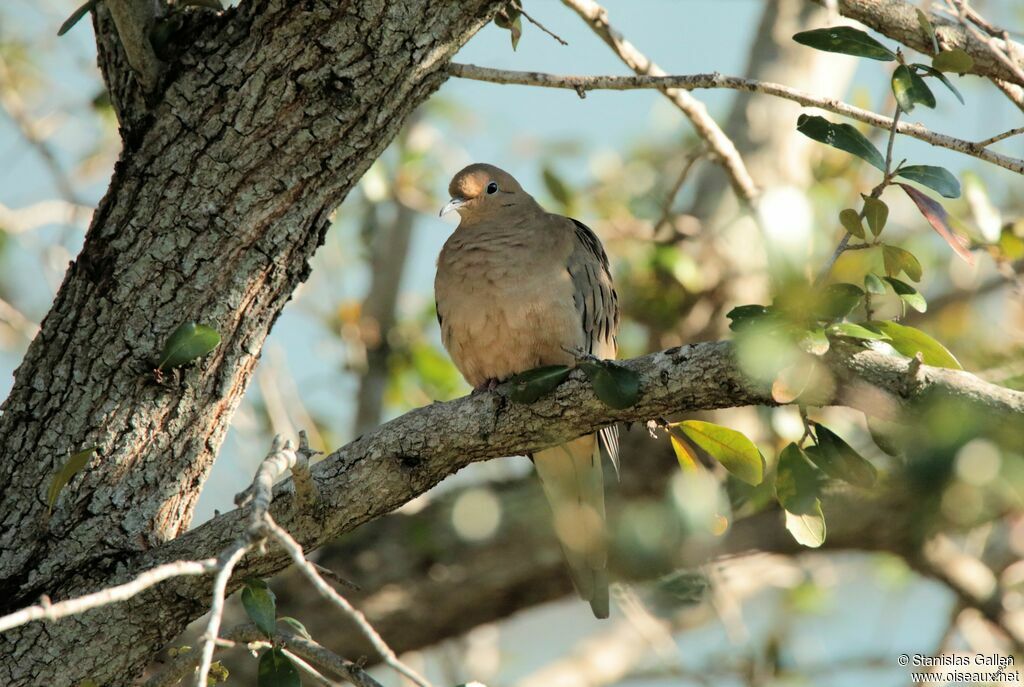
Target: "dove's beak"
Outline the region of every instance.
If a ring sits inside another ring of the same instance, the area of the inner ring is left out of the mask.
[[[457,211],[460,207],[464,205],[466,201],[461,199],[456,198],[452,198],[440,211],[439,216],[442,217],[452,211]]]

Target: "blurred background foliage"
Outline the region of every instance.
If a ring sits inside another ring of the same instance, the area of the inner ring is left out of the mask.
[[[796,132],[797,106],[747,94],[700,93],[735,142],[764,193],[758,225],[741,209],[715,162],[678,111],[655,92],[570,94],[451,80],[419,112],[341,206],[309,280],[278,322],[200,501],[194,524],[223,509],[249,480],[273,433],[308,430],[315,448],[330,450],[406,410],[468,392],[440,344],[433,307],[434,258],[453,226],[437,218],[450,176],[471,160],[491,161],[511,171],[548,209],[577,217],[597,231],[611,257],[624,318],[619,339],[622,357],[730,336],[727,313],[736,306],[787,298],[785,284],[810,284],[843,233],[837,216],[877,183],[877,171],[849,155],[813,142]],[[610,485],[616,574],[637,584],[616,590],[620,618],[609,627],[592,623],[574,601],[550,602],[418,653],[427,670],[452,685],[471,677],[501,685],[904,684],[908,675],[894,663],[897,652],[1015,649],[930,568],[938,561],[973,561],[985,569],[966,572],[969,583],[1001,589],[1024,613],[1024,520],[1020,518],[1024,471],[1020,430],[936,402],[910,427],[867,425],[862,414],[843,408],[811,409],[811,419],[827,424],[879,470],[886,489],[848,490],[825,504],[835,550],[808,555],[790,540],[765,546],[780,555],[740,556],[745,541],[739,523],[756,523],[775,500],[770,481],[751,487],[720,470],[681,472],[666,437],[654,443],[637,427],[625,438],[623,483]],[[55,30],[74,8],[71,0],[9,0],[0,7],[0,394],[5,396],[14,370],[75,253],[119,151],[116,124],[99,79],[88,21],[58,40]],[[973,241],[975,266],[957,260],[906,198],[890,190],[886,241],[911,251],[921,262],[927,312],[906,311],[892,294],[874,301],[876,318],[899,318],[943,342],[965,368],[992,382],[1024,389],[1024,320],[1020,276],[1024,250],[1024,198],[1019,177],[976,160],[899,138],[895,158],[944,165],[959,177],[965,193],[945,204]],[[360,597],[370,620],[408,624],[427,620],[395,616],[393,605],[475,582],[473,556],[511,555],[516,541],[528,542],[520,563],[563,576],[527,461],[513,458],[473,466],[404,508],[391,541],[375,530],[322,554],[364,587]],[[891,114],[890,68],[812,50],[789,40],[794,32],[826,25],[826,11],[802,0],[608,0],[612,21],[670,72],[718,71],[773,80]],[[458,57],[463,62],[565,73],[622,73],[622,67],[578,19],[558,3],[534,1],[526,8],[571,44],[564,48],[528,23],[515,53],[501,28],[489,26]],[[963,107],[944,91],[934,112],[915,110],[912,117],[937,130],[977,141],[1020,124],[1021,113],[981,78],[954,79],[968,101]],[[728,410],[700,415],[750,436],[774,471],[781,449],[804,436],[805,424],[796,407]],[[346,636],[286,576],[272,583],[286,612],[303,620],[321,643],[345,646]],[[862,284],[866,271],[882,272],[880,250],[857,250],[840,256],[832,279]],[[1024,27],[1024,10],[1012,3],[976,0],[973,5],[998,25]],[[697,565],[731,526],[738,542],[732,556]],[[776,370],[780,356],[759,339],[750,348]],[[563,580],[535,595],[555,599],[568,591]],[[997,146],[1021,157],[1024,141],[1018,136]],[[894,437],[904,449],[892,457],[878,447]],[[882,149],[886,132],[861,129]]]

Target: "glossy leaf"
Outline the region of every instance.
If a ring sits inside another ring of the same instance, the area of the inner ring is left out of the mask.
[[[915,203],[922,214],[933,228],[953,249],[957,254],[969,264],[974,264],[974,258],[967,248],[968,242],[955,232],[949,222],[949,217],[944,208],[936,201],[915,188],[903,183],[897,183]]]
[[[840,222],[846,231],[857,238],[865,239],[865,230],[859,214],[856,210],[849,208],[841,211],[839,215]]]
[[[903,427],[896,423],[880,419],[876,417],[866,416],[866,422],[869,433],[877,447],[890,456],[899,457],[903,452],[901,437],[903,433]]]
[[[823,425],[814,423],[817,445],[808,449],[806,453],[817,466],[830,476],[863,488],[873,487],[877,479],[877,472],[874,466],[841,438]]]
[[[768,306],[753,304],[738,306],[729,311],[726,315],[730,320],[730,329],[734,331],[738,331],[744,327],[766,317],[771,317],[776,315],[775,310]]]
[[[914,281],[920,281],[923,275],[923,271],[919,261],[912,253],[896,246],[884,245],[882,248],[884,269],[885,269],[887,276],[894,277],[899,275],[901,271]]]
[[[925,298],[915,289],[907,283],[892,277],[885,277],[886,281],[890,284],[897,295],[909,306],[919,312],[926,312],[927,308],[927,304]]]
[[[813,315],[820,319],[830,321],[844,318],[860,303],[864,295],[864,291],[856,285],[848,283],[835,283],[826,287],[822,293],[820,302]]]
[[[692,448],[688,445],[686,441],[678,438],[674,435],[670,434],[670,440],[673,450],[683,472],[693,472],[699,469],[699,461]]]
[[[872,234],[876,237],[880,235],[884,228],[888,218],[889,212],[889,208],[882,200],[869,196],[864,196],[864,215]]]
[[[164,346],[158,366],[159,370],[168,370],[182,366],[206,355],[212,351],[219,345],[221,338],[217,331],[207,326],[191,322],[180,325],[170,336]]]
[[[855,155],[865,160],[883,172],[885,168],[884,158],[878,149],[854,127],[848,124],[836,124],[831,122],[823,117],[814,115],[799,115],[797,125],[797,130],[812,139]]]
[[[876,295],[883,295],[886,291],[884,283],[878,276],[872,273],[866,274],[864,279],[865,289],[868,293]]]
[[[928,65],[914,62],[913,66],[927,73],[928,75],[938,79],[951,91],[961,104],[966,104],[963,96],[950,80],[943,72]]]
[[[931,43],[934,52],[939,52],[939,46],[935,32],[935,29],[926,13],[919,8],[915,8],[918,24],[922,31],[928,38]]]
[[[550,365],[529,370],[514,376],[509,380],[509,398],[515,402],[522,403],[532,403],[554,390],[559,384],[567,378],[571,371],[569,367],[562,365]]]
[[[99,0],[88,0],[77,8],[59,28],[57,35],[62,36],[72,28],[88,13],[97,5]]]
[[[776,474],[775,490],[777,498],[786,512],[785,520],[787,529],[798,543],[810,547],[818,547],[824,542],[826,533],[825,523],[819,500],[820,488],[819,473],[801,448],[794,443],[789,443],[780,454]]]
[[[599,399],[608,406],[615,409],[624,409],[635,405],[639,397],[639,387],[640,379],[638,373],[609,361],[584,361],[579,364],[588,377],[595,392]]]
[[[906,65],[901,65],[894,71],[891,81],[891,88],[900,107],[906,112],[912,112],[917,103],[933,109],[936,103],[934,95],[923,79]]]
[[[888,321],[874,321],[869,324],[883,332],[890,337],[889,344],[901,354],[912,358],[921,353],[923,362],[928,365],[953,369],[963,369],[957,359],[942,344],[918,329]]]
[[[941,167],[925,165],[913,165],[899,168],[898,176],[923,185],[936,191],[946,198],[958,198],[961,194],[961,186],[956,177],[947,170]]]
[[[886,340],[890,337],[879,331],[875,331],[863,325],[850,322],[843,322],[830,326],[828,332],[831,336],[838,336],[866,340]]]
[[[836,26],[836,27],[816,29],[798,33],[793,36],[793,40],[799,43],[819,50],[838,53],[884,61],[893,61],[896,56],[892,51],[863,31],[847,26]]]
[[[971,70],[974,65],[974,61],[972,57],[961,48],[953,48],[955,49],[945,50],[934,56],[932,60],[932,67],[943,72],[965,73]]]
[[[250,579],[246,584],[241,593],[241,602],[248,616],[253,622],[268,638],[273,636],[276,630],[276,597],[265,581],[261,579]]]
[[[312,638],[306,627],[300,621],[293,617],[286,616],[278,618],[278,623],[287,627],[289,631],[306,639],[312,639]]]
[[[748,484],[757,485],[763,480],[764,460],[759,450],[748,438],[738,431],[703,421],[689,420],[675,425],[698,447],[720,463],[731,473]]]
[[[818,356],[823,355],[829,350],[830,344],[823,328],[814,328],[801,332],[797,342],[801,349],[808,353]]]
[[[259,658],[257,680],[257,687],[301,687],[301,681],[297,667],[284,652],[281,647],[270,647],[262,651]]]
[[[73,454],[56,473],[53,477],[47,492],[47,498],[48,510],[52,510],[62,490],[71,479],[87,465],[92,455],[99,448],[94,446]]]

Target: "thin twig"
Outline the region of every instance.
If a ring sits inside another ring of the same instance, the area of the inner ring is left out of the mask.
[[[107,588],[97,592],[54,603],[45,598],[37,605],[25,608],[0,618],[0,632],[37,620],[54,620],[129,599],[143,591],[163,581],[175,577],[209,574],[219,566],[216,558],[199,561],[180,561],[164,564],[143,572],[127,583]]]
[[[291,557],[298,567],[320,594],[333,603],[354,621],[386,664],[421,687],[432,687],[429,681],[414,670],[403,663],[359,610],[355,608],[323,579],[316,570],[306,559],[301,545],[290,536],[287,531],[276,524],[270,516],[265,515],[268,535],[275,539]]]
[[[897,104],[891,123],[887,145],[883,176],[883,180],[870,192],[871,197],[878,198],[891,181],[892,177],[892,164],[895,139],[902,111],[901,107]],[[869,248],[872,244],[864,244],[850,247],[849,243],[852,237],[848,230],[844,230],[844,234],[832,254],[823,267],[815,280],[815,284],[820,284],[828,276],[839,257],[846,251],[856,249]],[[863,207],[859,213],[859,217],[863,219],[865,213]]]
[[[528,21],[553,38],[558,42],[564,46],[568,46],[569,43],[530,15],[521,7],[518,7],[520,14],[528,20]]]
[[[246,540],[240,540],[226,554],[213,584],[213,596],[210,608],[209,618],[204,633],[201,638],[202,646],[201,657],[195,683],[197,687],[206,687],[216,641],[218,637],[221,622],[223,614],[227,585],[234,567],[248,551],[251,546]]]
[[[711,116],[702,102],[686,91],[667,85],[658,88],[690,121],[699,136],[704,139],[729,178],[732,186],[743,203],[749,207],[756,202],[759,191],[735,145]],[[586,21],[599,37],[638,75],[654,77],[666,76],[666,72],[638,49],[609,23],[607,10],[592,0],[563,0],[564,4],[573,10]]]
[[[457,77],[503,84],[525,85],[574,90],[623,90],[675,88],[688,90],[697,89],[726,89],[760,93],[793,101],[809,107],[817,107],[883,129],[890,129],[893,125],[892,118],[853,106],[835,99],[816,96],[784,85],[752,79],[722,75],[717,73],[667,76],[576,76],[494,69],[459,63],[451,63],[448,68],[449,73]],[[1011,157],[980,147],[976,143],[931,131],[916,123],[898,122],[897,132],[931,144],[968,155],[1020,174],[1024,174],[1024,160]]]
[[[1020,134],[1024,133],[1024,127],[1018,127],[983,140],[975,144],[979,147],[984,148],[995,143]]]

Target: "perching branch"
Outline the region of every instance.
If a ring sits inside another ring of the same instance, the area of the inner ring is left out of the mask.
[[[618,411],[604,406],[580,372],[575,373],[551,394],[531,405],[512,403],[501,389],[424,407],[403,415],[339,449],[311,469],[322,498],[313,507],[299,508],[291,480],[276,486],[269,512],[307,551],[397,508],[471,462],[532,452],[590,432],[611,422],[635,422],[679,412],[749,405],[774,405],[768,384],[752,381],[741,372],[729,343],[720,342],[678,347],[621,363],[640,375],[640,398],[634,407]],[[969,373],[913,365],[904,358],[867,350],[848,351],[837,345],[821,360],[838,383],[830,398],[815,399],[815,404],[845,404],[873,414],[879,410],[878,395],[862,393],[867,384],[882,392],[898,408],[935,395],[1018,423],[1024,412],[1024,394],[983,382]],[[220,556],[237,545],[238,532],[245,532],[253,513],[246,507],[222,515],[174,540],[125,561],[126,569],[140,572],[176,560]],[[175,610],[161,628],[169,638],[209,608],[209,582],[181,577],[127,603],[106,607],[103,623],[115,623],[171,605]],[[244,557],[224,590],[230,594],[244,577],[269,575],[286,567],[292,560],[287,552],[275,547],[264,555]],[[49,627],[50,636],[78,625]]]
[[[805,106],[820,108],[883,129],[890,129],[893,125],[893,119],[834,99],[821,97],[779,84],[723,75],[715,73],[658,77],[654,76],[577,76],[495,69],[460,63],[451,63],[448,68],[450,74],[457,77],[503,84],[528,85],[573,90],[581,94],[588,90],[620,90],[676,88],[689,90],[698,89],[727,89],[760,93],[793,101]],[[896,131],[938,147],[945,148],[980,159],[1020,174],[1024,174],[1024,160],[997,153],[970,141],[933,132],[918,124],[899,122]]]

